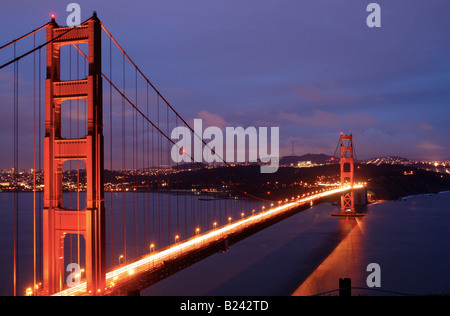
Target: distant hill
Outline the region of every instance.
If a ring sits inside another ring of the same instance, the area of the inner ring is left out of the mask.
[[[286,156],[281,158],[280,161],[280,165],[297,165],[299,161],[311,161],[311,163],[316,164],[325,164],[330,162],[333,157],[323,154],[313,154],[309,153],[304,155],[298,156]]]
[[[196,170],[207,166],[207,164],[203,163],[191,162],[193,163],[184,163],[173,166],[172,165],[172,169],[177,170]]]

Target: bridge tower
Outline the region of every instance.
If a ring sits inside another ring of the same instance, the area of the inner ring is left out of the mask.
[[[54,40],[47,45],[47,64],[45,119],[44,162],[44,184],[43,237],[43,292],[49,295],[62,290],[65,283],[64,250],[64,238],[69,234],[84,236],[87,291],[94,295],[102,292],[105,287],[106,272],[105,255],[105,220],[103,176],[104,168],[104,151],[102,105],[101,36],[101,24],[94,12],[94,16],[85,23],[68,32],[71,27],[59,27],[53,17],[47,28],[47,41]],[[86,201],[84,210],[72,210],[63,207],[62,182],[63,163],[70,160],[85,161],[86,173]],[[88,44],[89,48],[88,57],[89,63],[88,77],[82,80],[60,81],[60,50],[63,45]],[[65,139],[61,137],[61,107],[64,101],[73,99],[85,99],[87,103],[87,136],[77,139]]]
[[[354,168],[353,145],[353,139],[352,135],[346,135],[340,134],[340,163],[341,185],[354,185]],[[355,199],[353,190],[347,193],[346,193],[341,196],[341,214],[355,214]]]

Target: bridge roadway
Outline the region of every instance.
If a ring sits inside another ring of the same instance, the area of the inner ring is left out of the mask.
[[[227,251],[229,246],[247,237],[296,213],[313,204],[322,203],[332,196],[339,195],[350,190],[351,186],[343,186],[294,200],[257,214],[252,215],[224,226],[193,237],[136,259],[132,262],[115,267],[106,274],[106,289],[98,289],[98,293],[86,293],[86,281],[55,294],[53,296],[111,295],[139,295],[140,291],[157,282],[215,253]],[[359,189],[364,186],[358,183],[352,189]]]

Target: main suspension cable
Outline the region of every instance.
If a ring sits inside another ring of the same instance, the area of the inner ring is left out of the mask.
[[[14,59],[0,66],[0,70],[7,66],[14,63],[31,54],[36,51],[41,49],[51,43],[66,35],[76,29],[78,28],[74,27],[73,27],[59,35],[46,42],[45,43],[40,45],[17,57],[15,55]],[[80,24],[82,25],[86,24],[91,18]],[[45,25],[47,25],[53,22],[50,22]]]
[[[52,22],[49,22],[36,29],[16,39],[0,47],[0,51],[1,50],[13,44],[14,44],[19,41],[33,34],[34,34],[44,28],[49,24]]]
[[[141,75],[143,78],[152,88],[157,94],[166,104],[172,111],[185,125],[196,137],[200,139],[205,146],[210,149],[212,154],[217,157],[238,176],[250,185],[265,194],[267,193],[258,186],[235,170],[235,168],[230,164],[222,157],[221,157],[207,144],[203,138],[198,135],[195,131],[181,116],[170,104],[164,97],[156,88],[133,61],[125,51],[114,38],[110,32],[107,29],[103,23],[101,23],[102,28],[106,33],[113,41],[119,49],[123,54]]]

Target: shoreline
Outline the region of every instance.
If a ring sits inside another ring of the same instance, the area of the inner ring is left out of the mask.
[[[398,201],[402,201],[410,199],[415,197],[422,196],[430,196],[442,194],[446,194],[450,193],[450,190],[443,190],[445,191],[441,191],[434,193],[423,193],[411,195],[405,196],[398,199]],[[393,200],[391,201],[395,201],[397,200]],[[387,201],[389,200],[384,200]]]

